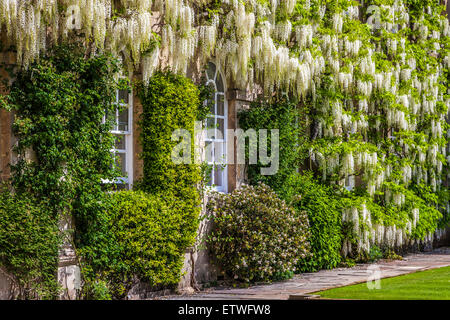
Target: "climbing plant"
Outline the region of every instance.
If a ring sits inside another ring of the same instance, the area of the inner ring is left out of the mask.
[[[143,145],[144,177],[137,187],[147,192],[122,192],[109,194],[115,185],[106,183],[120,176],[111,153],[115,140],[111,132],[112,124],[106,115],[116,111],[116,90],[129,88],[117,76],[120,66],[117,60],[108,55],[85,56],[85,50],[75,45],[65,45],[52,49],[39,61],[19,71],[7,97],[2,100],[2,106],[15,112],[14,133],[18,140],[15,150],[18,160],[12,167],[11,188],[2,190],[0,201],[2,205],[0,212],[6,225],[0,232],[0,261],[15,278],[20,287],[20,297],[41,298],[55,298],[59,292],[56,277],[59,249],[63,242],[70,241],[76,251],[83,278],[79,298],[101,299],[124,298],[133,285],[143,281],[155,287],[174,287],[180,279],[185,251],[194,241],[197,229],[200,206],[200,197],[196,186],[201,178],[199,166],[194,163],[176,167],[171,158],[173,146],[178,142],[171,139],[173,128],[186,128],[192,133],[196,119],[204,117],[198,88],[188,79],[169,72],[160,72],[154,75],[148,84],[141,83],[136,89],[145,109],[141,120]],[[74,217],[74,230],[60,230],[61,221]]]
[[[308,143],[307,130],[305,121],[308,110],[302,106],[298,106],[295,102],[290,102],[285,98],[281,98],[270,103],[264,101],[256,102],[249,108],[241,110],[238,115],[240,127],[244,130],[271,130],[275,129],[279,131],[279,168],[276,174],[265,176],[261,174],[262,164],[252,165],[248,166],[248,178],[250,183],[255,184],[258,182],[262,182],[268,185],[274,190],[279,193],[285,188],[286,180],[302,166],[308,155]],[[257,146],[263,143],[267,145],[269,155],[276,151],[271,149],[272,141],[260,141],[258,136]],[[247,160],[248,158],[248,152],[249,144],[247,144]]]
[[[266,103],[255,103],[250,108],[242,110],[239,114],[239,124],[244,130],[255,129],[279,129],[279,160],[280,164],[278,172],[271,176],[262,176],[260,170],[261,164],[248,166],[248,177],[251,184],[262,182],[266,183],[276,191],[279,196],[290,204],[299,212],[307,214],[309,222],[311,255],[297,261],[297,271],[310,272],[336,267],[341,261],[341,248],[343,238],[341,224],[342,209],[339,198],[334,189],[322,184],[314,179],[311,171],[307,171],[306,160],[310,143],[307,133],[307,128],[305,124],[308,112],[304,105],[300,105],[281,99]],[[263,140],[258,143],[268,143]],[[302,170],[301,175],[298,170]]]
[[[46,203],[37,201],[29,194],[11,194],[6,187],[2,186],[0,190],[0,266],[10,274],[12,287],[10,294],[12,299],[51,299],[56,297],[58,293],[58,287],[55,278],[58,260],[58,249],[61,242],[60,233],[52,210]]]
[[[151,257],[155,262],[155,270],[150,282],[158,285],[169,284],[174,285],[180,278],[183,259],[185,251],[194,244],[199,222],[199,217],[201,206],[199,187],[202,178],[200,164],[195,161],[195,139],[194,130],[197,119],[202,119],[205,113],[204,108],[201,104],[200,98],[209,94],[206,88],[200,90],[190,79],[169,71],[158,71],[146,82],[136,84],[136,92],[143,109],[142,113],[138,121],[141,128],[140,140],[143,148],[141,155],[143,162],[143,176],[134,188],[149,194],[152,199],[163,199],[166,206],[154,212],[150,212],[161,230],[152,250],[156,250],[156,256]],[[181,163],[176,162],[180,156],[182,159]],[[176,135],[177,131],[182,135]]]
[[[150,194],[139,191],[123,191],[105,194],[99,201],[104,209],[102,212],[102,223],[98,225],[90,243],[82,248],[81,252],[85,258],[83,266],[87,280],[82,292],[82,297],[89,299],[125,299],[132,287],[144,283],[155,290],[171,288],[175,289],[181,278],[186,249],[193,244],[193,239],[195,235],[196,218],[193,214],[195,208],[190,207],[183,198],[178,198],[166,193],[156,194]]]
[[[344,229],[342,225],[342,196],[336,188],[322,184],[315,179],[312,172],[306,172],[298,173],[294,172],[285,179],[283,188],[280,193],[281,197],[284,199],[298,211],[306,213],[308,217],[310,233],[309,241],[311,245],[311,255],[298,261],[297,266],[299,272],[314,272],[323,269],[332,269],[339,265],[341,261],[341,249],[344,236]]]
[[[374,233],[379,233],[382,243],[389,246],[416,245],[433,239],[433,230],[442,226],[441,213],[449,210],[448,193],[439,190],[448,173],[448,125],[445,120],[449,106],[448,84],[450,59],[449,22],[438,0],[369,0],[360,3],[352,0],[223,0],[113,1],[43,0],[39,1],[4,1],[0,7],[0,22],[17,54],[18,62],[26,68],[49,45],[73,36],[82,39],[91,49],[90,54],[106,50],[118,55],[122,51],[130,74],[141,66],[144,82],[148,82],[152,74],[163,61],[177,73],[185,73],[189,64],[197,59],[201,62],[214,56],[218,65],[237,88],[255,87],[269,97],[284,93],[307,105],[311,113],[307,124],[311,126],[310,165],[321,177],[323,184],[345,186],[354,176],[362,187],[353,190],[345,203],[349,207],[343,213],[344,223],[358,221],[358,225],[345,241],[344,251],[368,251]],[[384,215],[378,231],[374,230],[375,221],[367,222],[373,216]],[[426,196],[419,191],[422,186],[438,199]],[[159,28],[152,30],[152,21],[157,19]]]
[[[74,217],[76,230],[75,240],[79,249],[95,238],[104,236],[93,232],[101,214],[101,209],[96,203],[108,186],[103,185],[103,181],[112,180],[119,175],[110,152],[114,143],[110,130],[113,124],[104,119],[105,112],[115,111],[116,89],[125,87],[117,81],[115,75],[119,70],[118,61],[107,55],[100,55],[90,58],[85,58],[83,49],[75,45],[55,47],[38,63],[34,63],[27,69],[22,69],[16,76],[5,102],[5,107],[15,112],[14,133],[17,138],[17,144],[14,150],[17,155],[17,162],[11,166],[11,186],[13,194],[6,211],[11,217],[15,215],[15,225],[22,223],[19,218],[21,215],[27,224],[36,224],[29,229],[32,234],[27,237],[19,237],[23,229],[11,227],[0,230],[5,238],[16,237],[23,246],[37,251],[43,244],[49,249],[33,258],[39,261],[31,266],[28,261],[29,257],[22,254],[16,254],[2,246],[1,250],[6,266],[23,265],[12,270],[16,276],[31,282],[40,280],[31,278],[33,274],[38,273],[45,279],[40,285],[49,290],[49,294],[56,295],[55,285],[50,285],[48,279],[55,280],[56,264],[58,257],[58,246],[64,241],[70,241],[70,230],[64,231],[59,228],[64,217]],[[39,232],[49,232],[46,236],[35,234]],[[19,211],[13,214],[12,209]]]

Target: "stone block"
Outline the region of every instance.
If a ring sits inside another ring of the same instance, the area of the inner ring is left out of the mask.
[[[68,265],[70,266],[58,267],[58,281],[62,288],[62,292],[60,295],[60,300],[77,300],[78,293],[81,288],[81,273],[80,268],[76,265]]]
[[[9,300],[14,299],[14,298],[17,294],[18,293],[14,285],[14,283],[13,279],[6,271],[1,268],[0,269],[0,300]]]

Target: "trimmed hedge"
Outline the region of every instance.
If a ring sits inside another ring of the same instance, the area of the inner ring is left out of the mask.
[[[139,282],[144,282],[156,288],[165,287],[176,287],[181,277],[185,250],[194,242],[196,229],[191,222],[185,219],[186,204],[181,200],[162,194],[153,195],[142,192],[123,191],[106,195],[104,201],[107,209],[104,217],[105,227],[109,232],[110,240],[100,243],[89,251],[84,251],[86,257],[101,252],[107,259],[103,265],[98,264],[96,269],[97,275],[96,279],[104,279],[113,298],[124,298],[131,287]],[[98,298],[99,288],[95,283],[91,283],[86,292],[88,298]],[[93,261],[89,261],[89,265],[93,265]]]
[[[140,83],[137,87],[137,94],[143,106],[143,111],[139,123],[142,129],[141,138],[143,149],[141,156],[144,161],[144,177],[139,184],[139,189],[152,193],[169,192],[187,199],[195,199],[198,194],[196,186],[201,180],[201,174],[200,167],[194,163],[194,128],[198,113],[200,91],[191,80],[183,76],[175,74],[169,71],[160,72],[154,74],[147,85]],[[172,151],[181,142],[172,140],[172,134],[179,129],[188,130],[191,135],[191,164],[175,164],[172,160]]]

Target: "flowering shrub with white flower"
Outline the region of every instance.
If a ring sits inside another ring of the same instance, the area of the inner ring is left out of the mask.
[[[298,212],[281,199],[267,186],[261,183],[256,186],[244,186],[230,194],[215,193],[208,206],[208,212],[213,222],[213,230],[208,240],[215,262],[225,276],[237,280],[248,282],[274,280],[288,277],[296,271],[296,266],[300,260],[309,256],[310,245],[308,241],[309,235],[309,229],[308,219],[305,212]]]

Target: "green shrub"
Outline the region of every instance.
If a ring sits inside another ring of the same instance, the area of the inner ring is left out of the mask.
[[[85,283],[83,287],[83,291],[84,297],[90,300],[112,300],[112,298],[109,287],[108,283],[107,283],[103,280],[93,279],[95,280],[89,281],[89,280]]]
[[[201,116],[199,109],[200,104],[198,88],[187,78],[173,73],[160,71],[155,73],[148,84],[140,83],[136,85],[136,91],[144,110],[139,121],[142,131],[140,138],[143,149],[141,156],[144,161],[144,176],[135,186],[136,192],[131,191],[92,196],[86,195],[80,200],[83,216],[91,217],[89,224],[84,224],[79,236],[79,243],[88,244],[79,247],[79,251],[84,258],[82,267],[86,282],[84,293],[84,297],[92,299],[98,297],[124,298],[133,285],[143,281],[155,288],[174,287],[179,282],[186,249],[194,243],[199,221],[200,205],[200,197],[197,186],[201,180],[200,166],[193,163],[195,153],[191,153],[191,163],[175,164],[172,160],[172,151],[179,141],[172,141],[172,133],[178,129],[186,129],[192,136],[196,119]],[[194,142],[192,138],[189,145],[193,151]],[[89,212],[102,213],[93,216]]]
[[[292,274],[296,269],[298,262],[306,258],[309,254],[308,231],[308,220],[304,212],[297,212],[282,200],[267,186],[261,183],[256,186],[244,186],[230,194],[224,194],[216,193],[208,205],[208,210],[213,222],[213,230],[208,240],[215,262],[225,275],[233,279],[248,282],[263,280],[281,279]]]
[[[141,140],[143,151],[141,156],[144,161],[144,178],[140,181],[139,188],[149,193],[171,192],[185,199],[195,199],[198,194],[195,187],[201,180],[200,166],[194,163],[194,141],[193,136],[195,124],[198,114],[200,90],[187,78],[167,71],[165,72],[158,72],[154,74],[147,85],[140,83],[137,87],[137,94],[143,106],[143,112],[140,119],[140,125],[142,129]],[[172,160],[172,151],[181,142],[172,140],[172,133],[178,129],[188,130],[191,135],[190,147],[191,151],[191,164],[175,164]]]
[[[378,246],[374,245],[375,246],[371,246],[370,251],[368,255],[368,261],[371,262],[375,262],[383,258],[383,252]]]
[[[28,194],[12,194],[5,188],[0,188],[0,265],[14,278],[14,283],[19,290],[17,298],[24,299],[53,299],[57,297],[58,287],[56,280],[56,273],[58,262],[58,249],[60,242],[60,236],[57,223],[46,204],[40,204]]]
[[[342,231],[341,227],[342,215],[342,211],[339,199],[331,188],[320,184],[314,180],[311,173],[306,173],[302,174],[293,174],[286,181],[281,196],[294,206],[298,212],[306,211],[308,217],[311,235],[309,239],[311,246],[311,251],[312,255],[306,259],[299,260],[298,271],[303,272],[311,272],[323,269],[331,269],[337,266],[341,261]]]
[[[106,195],[105,201],[108,209],[104,214],[105,229],[109,231],[109,239],[102,241],[93,246],[84,248],[83,255],[93,259],[86,261],[90,267],[91,279],[105,279],[111,294],[115,298],[124,298],[133,285],[143,281],[156,288],[176,286],[180,279],[186,249],[194,243],[197,227],[196,219],[191,214],[183,201],[164,194],[152,195],[141,192],[124,191]]]

